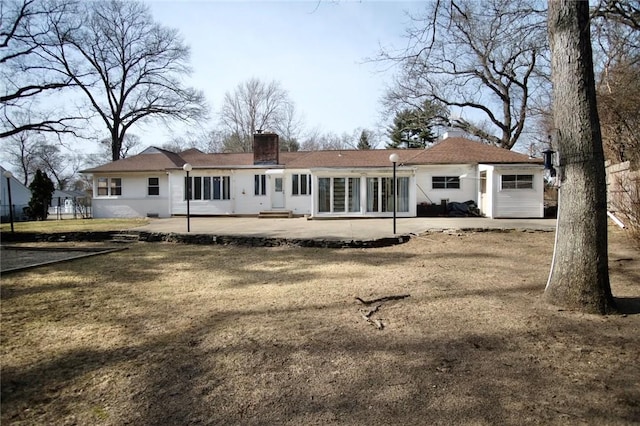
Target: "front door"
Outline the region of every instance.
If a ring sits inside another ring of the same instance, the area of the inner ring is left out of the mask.
[[[284,208],[284,186],[283,177],[274,177],[273,181],[272,200],[272,209],[279,209]]]

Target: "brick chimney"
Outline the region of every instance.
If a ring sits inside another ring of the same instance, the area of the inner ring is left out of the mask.
[[[279,164],[279,136],[274,133],[264,133],[259,129],[254,136],[253,145],[254,165],[274,165]]]

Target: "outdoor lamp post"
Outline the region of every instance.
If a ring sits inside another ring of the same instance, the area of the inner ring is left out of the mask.
[[[189,174],[192,169],[192,165],[190,163],[186,163],[183,165],[183,169],[186,173],[186,192],[185,196],[187,204],[187,232],[190,232],[190,209],[191,187],[191,183]]]
[[[3,174],[7,181],[7,189],[8,195],[9,209],[10,227],[12,234],[14,231],[14,224],[13,209],[10,180],[12,176],[13,176],[11,172],[7,170]]]
[[[393,163],[392,195],[393,199],[393,230],[394,236],[396,233],[396,223],[397,201],[397,194],[396,171],[396,166],[399,159],[398,154],[394,153],[389,156],[389,161]]]

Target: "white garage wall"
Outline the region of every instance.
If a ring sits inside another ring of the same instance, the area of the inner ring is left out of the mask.
[[[543,171],[541,166],[535,168],[522,168],[500,167],[496,166],[494,170],[494,186],[495,191],[493,211],[496,218],[540,218],[544,217],[544,201],[543,197],[544,189]],[[533,189],[501,189],[501,177],[504,175],[512,175],[514,174],[520,175],[529,174],[533,175]]]
[[[471,165],[432,165],[428,166],[419,166],[416,171],[416,182],[418,186],[416,194],[417,198],[417,203],[441,204],[441,200],[446,199],[450,202],[464,202],[470,200],[477,202],[478,183],[475,166]],[[460,177],[460,189],[432,189],[432,176],[455,176]]]

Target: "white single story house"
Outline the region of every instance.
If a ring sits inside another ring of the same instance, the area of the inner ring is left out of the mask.
[[[389,217],[393,215],[393,164],[389,161],[390,154],[396,153],[397,217],[417,217],[418,205],[474,201],[484,216],[492,218],[543,218],[543,196],[544,188],[542,160],[519,153],[459,137],[445,138],[427,149],[365,150],[346,150],[279,152],[277,134],[260,132],[254,136],[253,153],[223,153],[207,154],[195,149],[177,153],[151,147],[137,155],[83,171],[93,177],[92,215],[97,218],[136,217],[167,217],[187,214],[187,194],[190,187],[189,205],[190,215],[255,215],[267,211],[284,211],[296,216],[323,218]]]
[[[11,192],[11,203],[13,207],[13,216],[14,220],[25,220],[26,216],[23,211],[27,207],[32,195],[30,189],[12,175],[11,177],[7,178],[4,173],[8,171],[4,167],[0,166],[0,216],[3,222],[9,222],[10,217],[9,194],[9,189]]]

